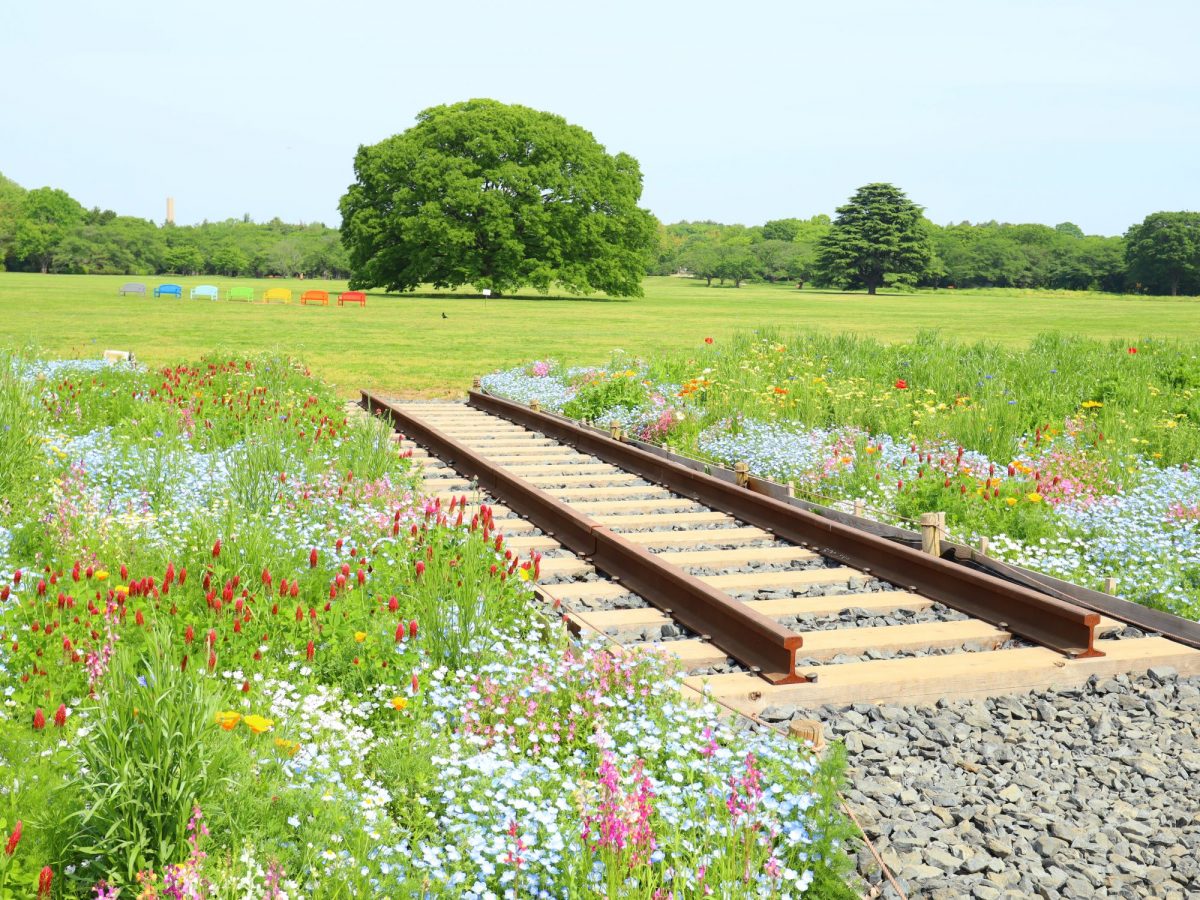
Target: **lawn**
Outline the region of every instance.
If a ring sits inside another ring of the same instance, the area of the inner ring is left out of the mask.
[[[797,289],[792,285],[748,285],[735,290],[677,278],[647,278],[645,298],[631,299],[543,297],[534,293],[488,300],[462,292],[434,292],[411,295],[371,294],[366,308],[313,307],[122,297],[116,291],[128,276],[64,276],[0,272],[0,347],[34,343],[51,355],[91,357],[107,349],[129,349],[151,366],[220,349],[236,355],[265,349],[297,355],[345,396],[364,386],[415,395],[444,396],[463,392],[473,375],[547,356],[577,365],[603,362],[615,347],[643,355],[692,347],[704,336],[727,337],[737,330],[768,325],[854,332],[889,341],[912,338],[921,329],[938,328],[948,337],[1023,345],[1038,333],[1057,330],[1085,336],[1136,339],[1150,335],[1200,340],[1200,304],[1195,300],[1057,292],[994,290],[867,296]],[[149,277],[141,279],[151,288],[161,281],[178,281],[187,289],[201,283],[291,288],[297,293],[313,288],[343,291],[344,282]]]

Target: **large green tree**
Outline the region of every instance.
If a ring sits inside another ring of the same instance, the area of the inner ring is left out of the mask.
[[[928,228],[922,217],[922,208],[913,203],[902,191],[890,184],[874,183],[861,187],[846,205],[839,207],[831,229],[819,242],[815,273],[821,282],[854,288],[865,287],[870,295],[886,282],[912,280],[924,272],[933,257]]]
[[[39,267],[42,273],[48,272],[60,243],[67,237],[73,227],[83,221],[85,213],[83,207],[63,190],[44,187],[31,190],[24,195],[19,210],[19,219],[13,235],[13,251],[15,256]]]
[[[1168,293],[1172,296],[1200,289],[1200,212],[1157,212],[1147,216],[1142,223],[1132,226],[1126,233],[1126,257],[1129,279],[1138,282],[1153,293]]]
[[[356,179],[341,200],[342,236],[350,257],[352,287],[410,290],[426,282],[442,288],[466,284],[503,292],[527,285],[546,291],[555,284],[570,292],[602,291],[619,296],[641,296],[641,278],[656,243],[656,220],[638,205],[643,182],[637,161],[623,152],[610,156],[589,132],[551,113],[480,99],[424,110],[410,130],[373,145],[360,147],[354,160]]]

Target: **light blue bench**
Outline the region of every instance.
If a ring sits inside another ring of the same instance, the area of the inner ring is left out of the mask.
[[[168,295],[172,295],[178,298],[182,298],[182,287],[177,284],[160,284],[153,292],[154,297],[158,297]]]
[[[119,290],[119,295],[123,296],[127,294],[139,294],[145,297],[146,291],[146,285],[142,283],[124,283]]]
[[[215,302],[218,298],[218,290],[216,286],[210,285],[200,285],[191,289],[189,296],[191,299],[207,297]]]

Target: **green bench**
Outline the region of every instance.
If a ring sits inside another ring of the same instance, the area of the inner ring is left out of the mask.
[[[227,299],[231,301],[240,300],[253,302],[255,298],[255,291],[253,287],[247,286],[237,286],[228,289]]]

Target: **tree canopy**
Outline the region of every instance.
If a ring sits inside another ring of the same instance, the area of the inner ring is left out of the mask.
[[[866,287],[869,294],[875,294],[878,287],[888,281],[915,282],[917,277],[925,272],[933,257],[930,237],[922,216],[922,210],[897,188],[887,183],[873,183],[859,188],[849,202],[837,209],[837,215],[830,230],[819,242],[816,270],[819,278],[828,283],[852,287]]]
[[[1126,234],[1126,260],[1130,277],[1155,293],[1168,293],[1174,297],[1182,290],[1189,293],[1200,290],[1200,212],[1156,212],[1146,217],[1142,223],[1132,226]]]
[[[554,284],[574,294],[597,290],[620,296],[641,296],[641,280],[656,242],[656,222],[649,212],[637,206],[643,186],[639,163],[626,153],[608,154],[589,132],[547,112],[481,99],[427,109],[418,116],[416,126],[374,145],[360,147],[354,160],[356,179],[341,200],[342,234],[352,267],[351,287],[411,290],[426,282],[444,288],[467,284],[504,292],[528,285],[545,292]]]

